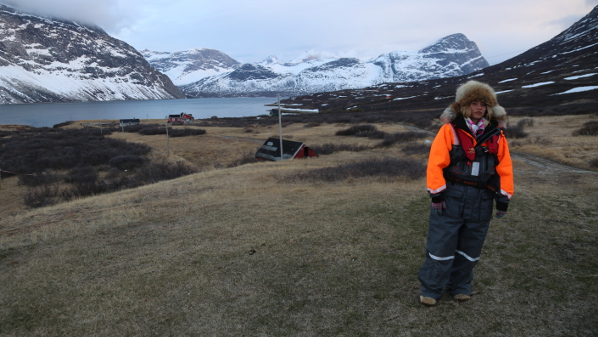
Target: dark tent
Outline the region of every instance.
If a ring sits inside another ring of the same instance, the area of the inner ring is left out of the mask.
[[[307,158],[318,157],[316,153],[304,143],[286,140],[282,139],[283,159]],[[261,146],[255,154],[255,158],[259,160],[281,161],[280,152],[280,138],[268,138],[265,143]]]

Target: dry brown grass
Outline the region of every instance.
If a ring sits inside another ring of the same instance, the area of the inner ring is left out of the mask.
[[[589,121],[598,121],[598,115],[585,115],[581,116],[559,116],[510,118],[510,124],[516,125],[519,120],[524,119],[530,119],[534,121],[534,126],[525,127],[525,132],[530,135],[526,138],[509,141],[512,145],[512,151],[518,151],[528,153],[565,164],[584,169],[596,169],[595,167],[591,167],[590,162],[598,157],[598,137],[594,136],[572,136],[573,132],[581,128],[583,124]]]
[[[505,218],[493,222],[476,275],[472,300],[462,305],[444,297],[436,308],[425,308],[418,303],[417,271],[422,262],[429,201],[422,180],[386,179],[351,179],[336,183],[283,182],[295,173],[365,159],[403,156],[399,146],[360,152],[341,152],[315,159],[251,164],[225,169],[215,169],[215,158],[237,155],[229,146],[237,145],[252,149],[278,131],[276,127],[249,131],[208,128],[206,135],[171,140],[172,153],[205,170],[201,173],[148,186],[3,216],[0,220],[0,335],[99,336],[178,335],[422,336],[435,335],[470,336],[588,336],[597,335],[597,296],[598,182],[596,173],[539,172],[537,167],[515,160],[517,193]],[[332,142],[375,144],[376,140],[332,136],[347,125],[324,125],[312,128],[295,125],[285,128],[285,134],[309,144]],[[153,142],[158,152],[164,137],[115,134],[134,141]],[[382,131],[397,132],[402,126],[376,125]]]
[[[246,128],[201,126],[186,125],[184,126],[171,126],[175,128],[198,128],[207,130],[206,135],[165,139],[167,138],[163,135],[146,136],[135,133],[128,133],[114,132],[110,137],[122,139],[127,141],[143,143],[152,147],[155,154],[159,156],[167,156],[170,147],[170,156],[176,159],[181,159],[203,170],[210,170],[227,166],[248,153],[255,153],[259,147],[268,137],[279,137],[279,126],[269,126],[265,127],[253,126]],[[307,127],[303,124],[289,124],[283,128],[283,135],[285,139],[304,142],[311,146],[327,143],[352,144],[372,146],[380,142],[366,137],[339,137],[333,135],[339,130],[347,128],[347,124],[325,124],[315,127]],[[377,125],[381,131],[391,133],[410,130],[405,126],[394,124]],[[79,128],[81,124],[97,122],[99,121],[86,120],[72,124],[66,128]],[[164,124],[164,120],[144,120],[141,124]]]

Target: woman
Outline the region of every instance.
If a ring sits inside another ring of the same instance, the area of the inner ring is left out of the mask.
[[[474,267],[479,259],[492,215],[493,201],[496,200],[496,218],[506,215],[508,204],[514,191],[512,164],[507,143],[501,128],[506,127],[507,118],[505,110],[498,104],[494,91],[489,85],[475,81],[469,81],[457,89],[455,102],[442,113],[441,119],[445,124],[441,127],[431,147],[427,170],[427,188],[432,200],[426,248],[426,259],[418,274],[420,282],[420,303],[432,307],[446,290],[457,301],[466,301],[470,299]]]

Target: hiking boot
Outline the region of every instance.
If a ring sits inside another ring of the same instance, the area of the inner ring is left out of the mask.
[[[420,300],[421,304],[425,305],[426,306],[432,306],[436,305],[436,300],[430,297],[426,297],[422,295],[420,295]]]
[[[470,296],[469,295],[461,294],[457,294],[452,297],[459,302],[465,302],[469,300],[470,298]]]

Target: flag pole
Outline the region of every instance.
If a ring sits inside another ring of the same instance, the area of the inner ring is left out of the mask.
[[[282,125],[281,120],[282,112],[280,106],[280,94],[278,94],[278,108],[279,126],[279,132],[280,146],[280,150],[281,162],[284,158],[283,157],[283,146],[282,129]]]

